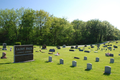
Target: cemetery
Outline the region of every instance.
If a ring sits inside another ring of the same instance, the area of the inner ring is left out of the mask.
[[[28,80],[26,79],[34,80],[36,79],[41,80],[39,79],[46,80],[97,80],[105,79],[113,80],[117,80],[119,79],[120,69],[120,47],[119,45],[120,41],[111,41],[109,46],[109,43],[101,44],[89,45],[85,44],[85,46],[80,47],[79,45],[71,46],[66,46],[65,44],[61,46],[55,46],[39,45],[43,47],[40,47],[36,45],[16,45],[10,46],[12,45],[7,45],[7,43],[3,43],[3,45],[0,45],[0,57],[1,55],[0,64],[0,80],[13,80],[11,79],[18,80]],[[115,50],[112,49],[115,48]]]

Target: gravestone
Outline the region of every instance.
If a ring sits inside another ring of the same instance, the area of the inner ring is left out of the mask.
[[[86,43],[84,46],[85,47],[87,47]]]
[[[78,49],[78,45],[77,46],[76,44],[75,49]]]
[[[97,56],[96,58],[96,62],[99,62],[99,58]]]
[[[77,62],[76,61],[72,61],[72,65],[73,67],[77,66]]]
[[[87,60],[87,58],[88,57],[84,56],[84,60]]]
[[[115,48],[119,48],[118,47],[114,45],[113,47]]]
[[[57,46],[57,49],[61,49],[60,46]]]
[[[62,59],[60,59],[60,64],[64,64],[64,60]]]
[[[52,53],[47,53],[50,54],[54,54]]]
[[[6,53],[4,52],[3,51],[1,59],[6,59],[7,57],[6,58]]]
[[[81,59],[78,57],[74,57],[74,59]]]
[[[114,63],[114,59],[112,57],[110,60],[110,63]]]
[[[55,49],[50,49],[49,52],[55,52]]]
[[[46,49],[46,45],[44,45],[46,44],[42,45],[42,49]]]
[[[110,54],[111,57],[114,57],[114,54]]]
[[[63,45],[63,48],[67,47],[65,46],[67,45]]]
[[[72,47],[71,45],[71,49],[74,49],[73,45]]]
[[[99,49],[100,45],[101,44],[97,44],[97,50],[101,49],[100,48]]]
[[[83,50],[79,48],[79,51],[83,51]]]
[[[33,60],[33,45],[14,45],[14,62],[20,62]]]
[[[89,51],[83,51],[89,53],[91,52]]]
[[[112,49],[115,50],[115,48]]]
[[[69,51],[76,51],[71,49],[70,49]]]
[[[1,50],[7,50],[6,47],[7,44],[5,43],[3,43],[3,49]]]
[[[94,47],[91,43],[91,46],[90,44],[91,48],[95,48]]]
[[[91,63],[87,63],[87,69],[90,70],[92,69],[92,64]]]
[[[105,72],[103,73],[108,74],[112,73],[111,72],[111,67],[109,66],[105,66]]]
[[[98,51],[94,51],[94,53],[98,53]]]
[[[111,51],[112,49],[112,47],[106,47]]]
[[[53,57],[49,56],[49,62],[52,62],[52,58]]]
[[[82,51],[84,50],[80,50],[78,51]]]
[[[85,48],[86,47],[83,47],[83,51]]]
[[[101,51],[103,51],[103,48],[101,48]]]
[[[105,47],[107,47],[107,45],[102,46]]]

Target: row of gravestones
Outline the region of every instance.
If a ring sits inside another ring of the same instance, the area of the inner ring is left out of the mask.
[[[111,67],[109,66],[105,66],[105,72],[103,73],[110,74],[111,72]],[[90,70],[92,69],[92,64],[91,63],[87,63],[87,68],[85,69]],[[77,62],[76,61],[72,61],[72,67],[73,67],[77,66]],[[64,60],[62,59],[60,59],[60,64],[64,64]],[[52,62],[52,58],[53,57],[49,56],[49,60],[47,61]],[[100,60],[98,58],[95,59]]]
[[[114,59],[112,57],[110,60],[110,63],[114,63]],[[96,60],[94,61],[99,62],[99,57],[96,57]],[[87,60],[87,57],[85,55],[84,60]]]

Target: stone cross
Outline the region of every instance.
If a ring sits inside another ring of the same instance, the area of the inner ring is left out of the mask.
[[[52,58],[53,57],[49,56],[49,62],[52,62]]]
[[[60,59],[60,64],[64,64],[64,60],[62,59]]]
[[[114,63],[114,59],[112,57],[110,60],[110,63]]]
[[[110,74],[111,72],[111,67],[109,66],[105,66],[105,72],[103,73]]]
[[[96,62],[99,62],[99,57],[96,57]]]
[[[90,70],[92,69],[92,64],[91,63],[87,63],[87,69]]]
[[[72,65],[73,67],[77,66],[77,62],[76,61],[72,61]]]
[[[87,60],[87,58],[88,57],[84,56],[84,60]]]

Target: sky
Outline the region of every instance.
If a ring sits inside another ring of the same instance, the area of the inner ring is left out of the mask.
[[[114,27],[119,29],[120,31],[120,0],[0,0],[0,9],[4,10],[5,9],[10,9],[14,8],[15,9],[19,9],[23,7],[26,8],[30,8],[34,10],[43,10],[51,14],[52,16],[52,14],[56,17],[62,18],[66,18],[69,22],[71,22],[76,19],[82,20],[83,21],[87,21],[93,19],[99,19],[101,21],[107,21],[114,26]]]

